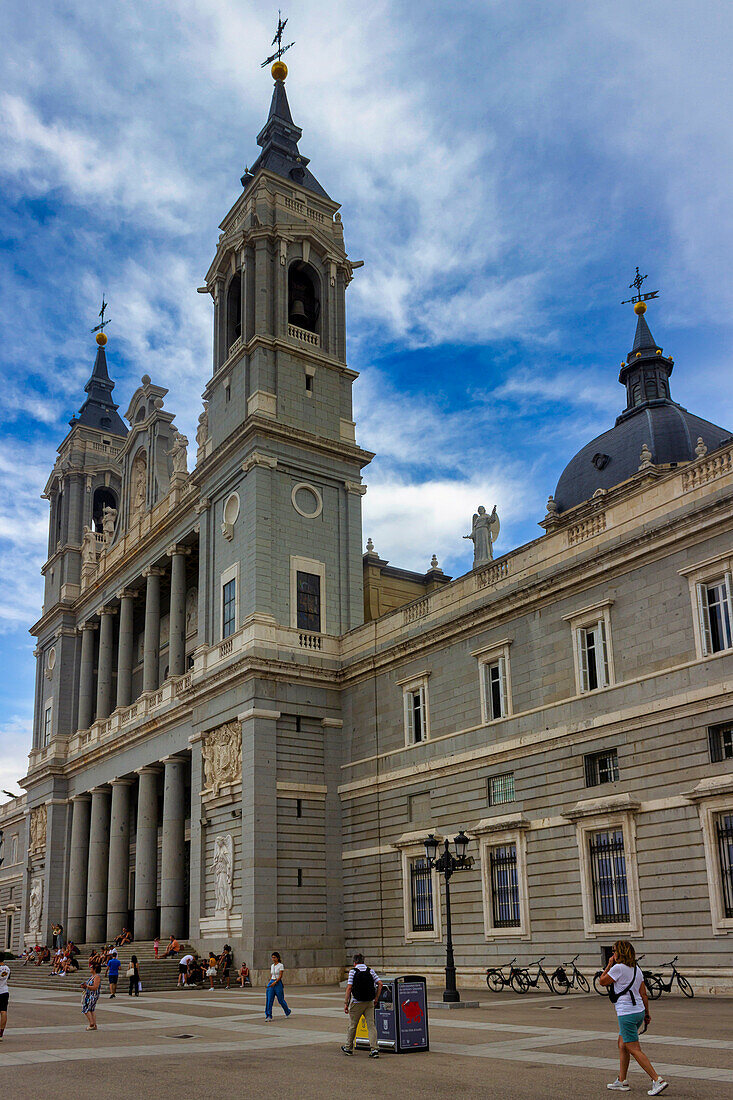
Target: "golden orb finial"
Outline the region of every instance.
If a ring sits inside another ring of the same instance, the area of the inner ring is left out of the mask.
[[[276,81],[284,81],[288,74],[288,69],[286,64],[280,60],[279,60],[274,62],[271,69],[271,74]]]
[[[642,315],[646,312],[647,308],[646,304],[643,302],[637,302],[634,306],[634,312],[638,315]]]
[[[107,343],[108,339],[104,332],[98,332],[95,339],[97,343],[100,347],[104,347]]]

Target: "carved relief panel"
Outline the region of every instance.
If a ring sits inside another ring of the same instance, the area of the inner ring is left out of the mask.
[[[212,797],[217,797],[223,787],[241,783],[242,769],[241,723],[233,720],[207,733],[202,740],[202,754],[204,770],[204,784],[202,794]]]

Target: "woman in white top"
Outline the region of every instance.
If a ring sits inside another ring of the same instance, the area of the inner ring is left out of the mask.
[[[8,981],[11,972],[9,967],[4,962],[5,955],[0,951],[0,1041],[2,1041],[4,1032],[7,1022],[7,1010],[9,998]]]
[[[647,1095],[656,1096],[666,1089],[668,1085],[657,1073],[649,1060],[640,1048],[638,1028],[643,1024],[647,1026],[650,1021],[649,1004],[643,973],[637,965],[634,947],[627,941],[617,941],[613,946],[613,952],[599,980],[602,986],[611,987],[614,996],[619,1028],[618,1046],[620,1057],[620,1070],[617,1080],[607,1085],[608,1090],[629,1091],[627,1074],[631,1056],[651,1078],[652,1086]]]
[[[291,1012],[284,998],[282,975],[284,970],[280,954],[276,951],[272,953],[271,977],[266,988],[266,999],[265,1016],[266,1020],[272,1020],[272,1010],[276,997],[282,1008],[287,1018]]]

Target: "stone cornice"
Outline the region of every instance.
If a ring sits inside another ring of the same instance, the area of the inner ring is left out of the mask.
[[[636,813],[640,807],[640,802],[627,793],[608,795],[579,801],[573,807],[562,812],[561,816],[571,821],[592,817],[617,813]]]

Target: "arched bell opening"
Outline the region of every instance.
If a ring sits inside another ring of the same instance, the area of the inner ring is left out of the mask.
[[[114,492],[107,487],[100,487],[94,491],[92,506],[92,512],[93,528],[95,532],[103,532],[104,509],[107,507],[117,509],[117,498]]]
[[[241,313],[241,276],[238,271],[231,279],[227,290],[226,305],[227,345],[227,352],[242,334]]]
[[[321,304],[320,297],[320,284],[317,273],[312,266],[297,259],[291,264],[288,274],[288,323],[297,327],[314,333],[318,331]]]

